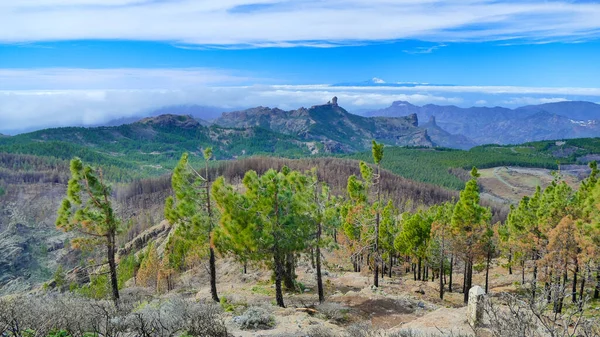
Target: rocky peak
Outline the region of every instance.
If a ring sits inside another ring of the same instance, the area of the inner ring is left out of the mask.
[[[409,114],[411,115],[406,116],[407,121],[412,125],[416,127],[417,125],[418,127],[418,118],[416,113]]]
[[[175,127],[187,129],[196,128],[201,124],[190,115],[181,115],[165,114],[154,117],[150,117],[142,119],[137,123],[148,125],[163,127]]]
[[[338,107],[336,106],[338,106],[338,101],[337,103],[338,99],[337,96],[334,96],[331,101],[330,100],[327,104],[334,106]]]
[[[437,126],[436,121],[436,119],[434,115],[433,115],[431,116],[430,117],[428,123],[429,124],[432,126]]]

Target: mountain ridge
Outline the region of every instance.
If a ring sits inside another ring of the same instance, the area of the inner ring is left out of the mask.
[[[221,117],[214,120],[214,124],[226,127],[246,127],[255,126],[281,133],[295,136],[301,139],[319,141],[323,142],[327,148],[335,149],[331,152],[353,152],[363,150],[369,147],[370,142],[374,139],[389,145],[434,147],[435,143],[429,137],[426,130],[418,127],[418,119],[416,115],[389,118],[385,117],[367,117],[351,114],[339,105],[335,96],[328,104],[315,105],[308,108],[302,107],[298,109],[286,111],[278,108],[259,107],[233,112],[223,113]]]
[[[591,102],[581,101],[560,102],[526,106],[513,109],[502,107],[477,107],[463,108],[452,105],[442,105],[429,104],[421,106],[415,105],[405,101],[396,101],[386,108],[366,112],[365,116],[403,116],[409,114],[416,114],[420,120],[427,120],[433,116],[436,120],[438,126],[451,134],[464,136],[474,141],[477,145],[486,144],[511,144],[542,140],[593,137],[600,135],[600,105]]]

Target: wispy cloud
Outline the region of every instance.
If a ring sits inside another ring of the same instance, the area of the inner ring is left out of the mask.
[[[439,44],[441,45],[437,45],[428,47],[419,47],[409,50],[404,50],[402,51],[408,54],[429,54],[441,48],[447,46],[443,44]]]
[[[84,89],[183,89],[196,86],[244,84],[250,82],[264,82],[266,79],[254,78],[233,71],[203,68],[181,68],[169,69],[151,68],[147,69],[139,68],[95,69],[61,68],[21,69],[0,69],[0,90],[22,90],[45,89],[57,90]]]
[[[118,39],[168,41],[182,46],[193,45],[250,47],[279,47],[294,46],[331,47],[340,45],[404,39],[417,39],[442,43],[457,41],[494,41],[503,40],[542,43],[546,41],[578,41],[600,37],[600,4],[588,1],[546,0],[499,1],[479,0],[343,0],[229,0],[209,1],[187,0],[158,1],[154,0],[19,0],[21,1],[0,1],[0,42],[20,42],[95,39]],[[421,50],[430,53],[430,47]]]

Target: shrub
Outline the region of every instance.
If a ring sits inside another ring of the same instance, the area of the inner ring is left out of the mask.
[[[0,299],[0,336],[15,337],[122,337],[128,336],[153,337],[170,337],[183,334],[200,337],[227,337],[227,330],[220,316],[219,306],[184,300],[178,297],[148,302],[130,301],[124,298],[117,308],[111,301],[91,299],[70,294],[49,293],[43,296],[26,295]]]
[[[253,306],[248,308],[242,315],[234,318],[234,322],[238,323],[242,329],[267,329],[273,327],[275,324],[275,320],[273,316],[267,309],[260,307]]]
[[[342,304],[334,302],[326,302],[317,306],[315,309],[327,319],[339,324],[348,322],[349,316],[348,318],[349,308],[342,305]]]

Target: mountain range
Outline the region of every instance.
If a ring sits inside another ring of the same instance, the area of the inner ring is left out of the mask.
[[[258,127],[280,133],[294,136],[304,140],[318,141],[323,144],[326,152],[354,152],[367,149],[373,139],[390,145],[431,147],[436,145],[428,135],[426,129],[419,128],[416,115],[393,117],[365,117],[352,114],[338,105],[336,96],[326,104],[286,111],[276,108],[259,107],[235,112],[223,113],[221,117],[212,122],[217,125],[230,128],[237,128]]]
[[[594,103],[581,101],[569,101],[526,106],[514,109],[499,107],[479,107],[463,108],[451,105],[443,106],[430,104],[422,106],[418,106],[404,101],[396,101],[389,107],[382,109],[365,112],[365,116],[376,116],[395,117],[416,114],[419,120],[430,120],[434,118],[434,124],[451,135],[466,137],[465,145],[471,144],[514,144],[540,140],[565,139],[600,136],[600,105]],[[451,147],[460,147],[455,144],[447,143]],[[428,128],[430,135],[434,132]]]

